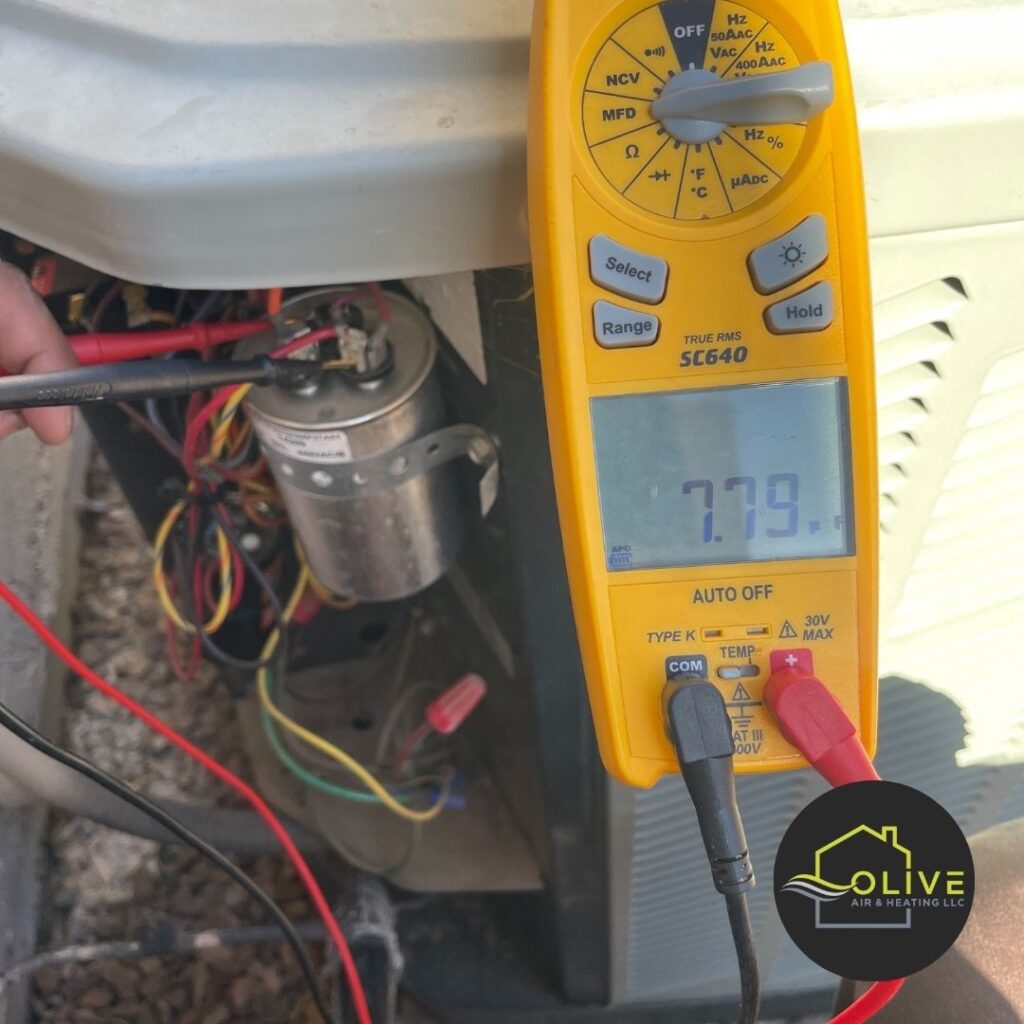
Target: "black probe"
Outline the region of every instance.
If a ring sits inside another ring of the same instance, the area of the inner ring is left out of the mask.
[[[665,689],[663,701],[667,730],[675,746],[683,778],[694,804],[716,888],[725,898],[741,977],[741,1005],[738,1024],[756,1024],[760,1008],[760,976],[746,894],[755,888],[756,881],[736,796],[733,760],[735,753],[732,724],[724,698],[716,687],[702,677],[671,681]]]
[[[183,359],[103,364],[50,373],[0,378],[0,410],[17,410],[26,408],[111,403],[177,396],[239,384],[263,386],[278,384],[288,387],[300,387],[315,378],[323,369],[323,362],[297,359],[273,359],[267,356],[255,359],[232,361],[210,361]]]

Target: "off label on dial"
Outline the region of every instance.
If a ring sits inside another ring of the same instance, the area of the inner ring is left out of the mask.
[[[666,0],[631,17],[602,45],[588,73],[582,105],[584,135],[599,170],[616,191],[647,212],[679,221],[699,221],[737,213],[773,192],[796,161],[807,130],[804,123],[741,127],[729,125],[707,142],[691,143],[675,138],[654,115],[651,108],[671,80],[684,72],[705,71],[707,80],[727,80],[786,71],[800,66],[795,52],[779,31],[761,16],[730,0]]]

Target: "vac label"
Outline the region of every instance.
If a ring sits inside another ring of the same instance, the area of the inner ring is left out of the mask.
[[[319,431],[304,431],[281,427],[253,417],[253,421],[261,442],[266,447],[279,454],[302,462],[325,465],[347,464],[354,461],[350,442],[347,433],[341,430]]]

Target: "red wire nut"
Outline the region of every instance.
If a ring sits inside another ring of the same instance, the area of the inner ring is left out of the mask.
[[[479,674],[471,673],[461,678],[427,706],[425,716],[434,732],[447,736],[455,732],[473,712],[487,694],[487,683]]]
[[[772,652],[772,675],[765,688],[764,699],[785,737],[831,785],[838,786],[861,781],[877,781],[879,777],[860,740],[855,726],[835,697],[808,667],[808,659],[788,657],[784,661],[781,655],[785,652]]]

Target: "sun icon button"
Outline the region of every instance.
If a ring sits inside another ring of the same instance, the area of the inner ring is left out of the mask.
[[[779,235],[754,250],[749,257],[749,268],[754,285],[762,295],[772,294],[808,276],[826,263],[829,254],[828,227],[825,217],[820,214],[813,214],[784,234]]]
[[[806,251],[799,243],[791,242],[784,246],[781,252],[781,259],[787,267],[795,267],[804,265],[806,261]]]

